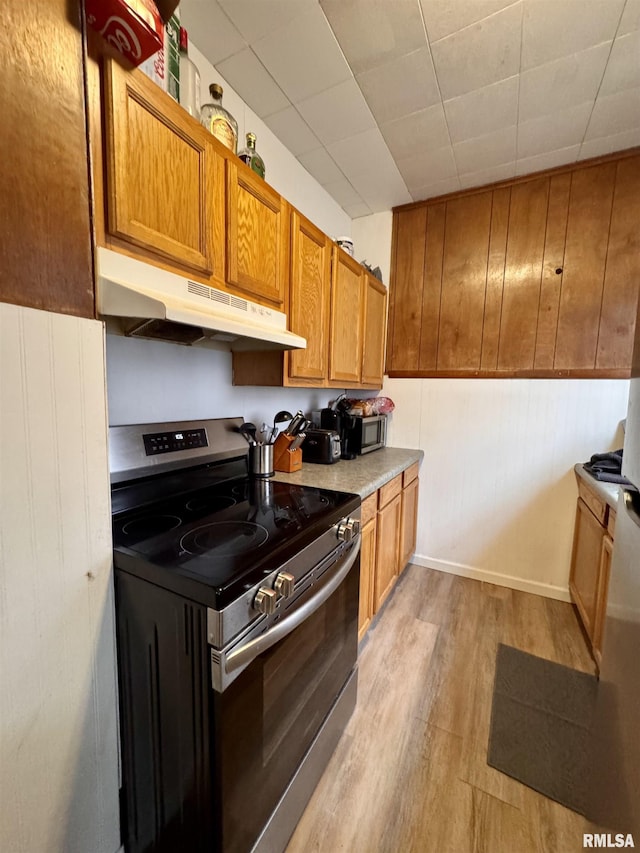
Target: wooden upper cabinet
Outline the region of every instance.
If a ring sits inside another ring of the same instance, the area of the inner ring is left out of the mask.
[[[622,377],[629,376],[640,272],[640,158],[637,150],[400,208],[394,214],[388,368],[389,376],[505,376],[539,377],[595,376]]]
[[[360,264],[336,246],[333,251],[331,302],[331,323],[329,353],[329,380],[335,385],[341,385],[352,387],[360,384],[361,377],[363,299],[363,285],[364,281],[363,268]]]
[[[332,243],[328,237],[294,209],[291,219],[291,260],[289,318],[291,331],[306,338],[307,349],[291,351],[288,356],[288,377],[292,380],[309,380],[320,382],[326,381],[328,369],[329,324],[331,277],[331,257]]]
[[[363,342],[361,380],[362,384],[381,389],[383,383],[385,351],[386,323],[387,289],[381,282],[369,273],[364,273]]]
[[[283,310],[287,285],[289,237],[288,207],[286,201],[258,176],[238,160],[227,159],[227,281],[230,285],[250,295],[273,303],[279,310]]]
[[[106,229],[111,235],[180,265],[207,275],[224,276],[224,248],[220,225],[224,212],[224,160],[216,151],[206,131],[141,72],[128,72],[112,59],[105,61],[105,109],[107,218]]]

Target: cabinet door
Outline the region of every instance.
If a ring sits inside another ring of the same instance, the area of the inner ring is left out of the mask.
[[[363,637],[371,621],[373,614],[373,605],[374,583],[376,552],[376,534],[377,526],[375,517],[363,526],[361,533],[362,538],[360,560],[360,590],[358,624],[358,640]]]
[[[228,159],[227,164],[227,280],[229,284],[255,297],[260,301],[267,301],[281,310],[284,303],[287,279],[289,226],[286,201],[257,175],[241,163]]]
[[[415,479],[405,487],[402,492],[400,546],[399,572],[402,572],[415,550],[416,545],[417,527],[418,494],[419,484],[418,479]]]
[[[363,267],[339,248],[335,246],[333,252],[331,302],[331,326],[329,356],[329,379],[336,384],[341,383],[351,386],[359,384],[361,376],[362,336]]]
[[[378,611],[392,589],[398,574],[399,535],[401,526],[401,495],[399,494],[377,513],[377,545],[374,593],[374,612]]]
[[[328,237],[297,212],[292,211],[291,267],[289,313],[290,329],[307,339],[307,349],[293,351],[289,354],[288,371],[289,379],[324,381],[327,376],[328,363],[331,260],[332,243]]]
[[[569,588],[572,598],[576,605],[586,631],[593,644],[595,634],[595,625],[598,600],[598,588],[600,573],[602,544],[606,529],[595,517],[580,497],[577,503],[577,510]]]
[[[603,634],[606,612],[610,571],[613,551],[613,541],[609,535],[605,535],[602,540],[597,591],[596,597],[593,642],[593,651],[596,661],[600,666]]]
[[[365,273],[364,280],[363,350],[361,377],[361,384],[381,388],[383,383],[386,328],[386,315],[387,293],[386,288],[377,278]]]
[[[220,219],[224,204],[224,161],[217,153],[205,130],[140,71],[128,72],[111,59],[105,62],[105,116],[107,172],[107,229],[112,235],[177,263],[203,273],[223,275],[224,242],[215,223]]]

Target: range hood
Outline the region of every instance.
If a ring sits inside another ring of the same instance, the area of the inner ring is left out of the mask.
[[[142,337],[191,345],[209,343],[235,351],[279,349],[306,349],[306,339],[288,331],[286,314],[246,300],[99,246],[97,250],[97,311],[104,318],[114,317],[129,319],[123,331],[127,336]]]

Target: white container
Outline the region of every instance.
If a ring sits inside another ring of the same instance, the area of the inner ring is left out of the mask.
[[[338,237],[335,241],[340,247],[352,257],[354,257],[354,252],[353,241],[348,237]]]

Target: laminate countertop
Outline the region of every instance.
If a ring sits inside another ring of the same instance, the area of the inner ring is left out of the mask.
[[[574,466],[575,474],[586,482],[589,487],[593,491],[604,501],[615,510],[617,509],[620,486],[617,484],[600,481],[593,477],[584,467],[583,463],[579,463]]]
[[[281,482],[359,494],[364,499],[414,463],[423,459],[424,452],[420,450],[386,447],[358,457],[353,460],[341,460],[331,465],[315,464],[305,461],[301,470],[290,474],[276,471],[274,479]]]

